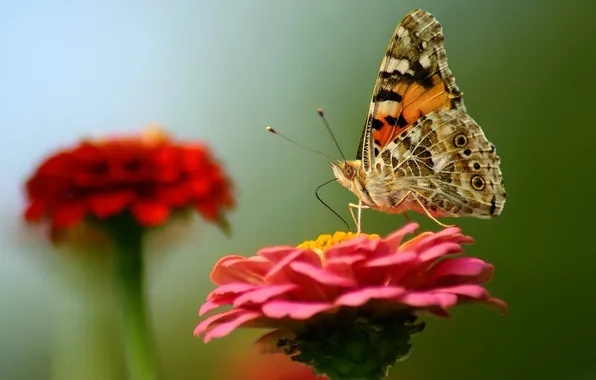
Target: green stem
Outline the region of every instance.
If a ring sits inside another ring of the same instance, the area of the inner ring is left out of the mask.
[[[115,281],[117,297],[117,304],[124,342],[125,356],[130,380],[157,380],[157,370],[154,361],[150,331],[147,318],[144,286],[143,245],[142,247],[143,229],[132,218],[118,219],[114,218],[106,223],[115,247]]]

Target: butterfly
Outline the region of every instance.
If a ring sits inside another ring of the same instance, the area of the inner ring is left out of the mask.
[[[447,226],[435,219],[439,217],[463,217],[490,218],[501,214],[506,198],[500,167],[500,158],[496,155],[495,146],[488,141],[479,125],[467,114],[462,95],[447,64],[442,27],[432,15],[423,10],[415,9],[404,17],[397,27],[383,59],[373,91],[371,102],[355,160],[343,160],[330,163],[336,179],[359,198],[358,205],[350,203],[350,211],[360,233],[361,229],[361,210],[368,208],[387,213],[404,213],[409,210],[425,214],[441,226]],[[358,209],[358,217],[354,216],[354,209]]]

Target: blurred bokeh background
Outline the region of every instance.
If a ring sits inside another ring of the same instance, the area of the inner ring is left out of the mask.
[[[502,217],[488,221],[465,219],[456,222],[478,242],[467,251],[497,265],[496,278],[489,286],[493,294],[509,302],[511,311],[505,318],[483,307],[461,307],[450,320],[429,319],[426,331],[415,338],[411,359],[393,368],[392,378],[413,380],[448,379],[596,379],[596,325],[592,320],[596,286],[593,280],[596,251],[593,244],[594,190],[595,95],[596,39],[593,20],[596,3],[558,0],[410,1],[283,1],[269,0],[208,2],[187,0],[114,1],[25,0],[0,2],[0,106],[2,141],[0,152],[0,380],[65,379],[122,379],[121,346],[117,338],[110,288],[101,266],[57,255],[43,237],[21,225],[22,182],[43,156],[84,136],[138,130],[147,123],[160,123],[180,138],[207,139],[236,183],[239,207],[231,218],[234,236],[230,239],[199,220],[191,226],[192,231],[172,244],[150,243],[148,276],[151,310],[163,379],[226,379],[222,371],[251,349],[251,342],[260,332],[243,331],[205,345],[191,335],[199,319],[196,312],[212,286],[207,276],[218,257],[229,253],[250,254],[264,245],[293,244],[344,228],[341,222],[315,199],[314,187],[333,177],[326,159],[291,145],[263,130],[267,124],[303,143],[336,156],[336,151],[315,111],[322,106],[342,148],[354,157],[378,67],[396,24],[411,8],[420,7],[433,13],[443,25],[449,62],[470,112],[497,147],[509,197]],[[365,230],[385,234],[404,224],[403,217],[364,212]],[[321,190],[322,197],[349,221],[347,205],[355,197],[335,183]],[[437,229],[431,221],[420,215],[410,215],[425,228]]]

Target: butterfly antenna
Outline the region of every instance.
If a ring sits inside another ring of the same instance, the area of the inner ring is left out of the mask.
[[[333,140],[344,161],[346,161],[345,155],[343,153],[334,134],[331,129],[324,115],[322,108],[318,108],[317,112],[322,119],[324,124]]]
[[[295,145],[313,152],[324,156],[332,160],[336,160],[335,158],[320,151],[310,147],[305,146],[281,134],[271,127],[267,125],[266,130],[286,140]]]
[[[352,231],[348,223],[334,210],[325,202],[322,200],[318,193],[319,190],[324,186],[332,182],[336,181],[336,178],[333,179],[328,181],[318,186],[315,191],[315,194],[318,200],[326,207],[338,217],[346,226],[348,230],[348,231],[352,232]]]

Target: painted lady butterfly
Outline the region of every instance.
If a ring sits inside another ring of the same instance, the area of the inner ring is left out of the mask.
[[[331,163],[334,174],[338,181],[358,197],[359,205],[350,204],[350,210],[360,233],[361,229],[361,209],[369,208],[388,213],[404,213],[408,210],[424,213],[444,227],[435,217],[455,217],[468,216],[482,218],[497,216],[502,212],[506,197],[495,147],[488,141],[479,125],[468,115],[460,92],[448,67],[443,42],[442,27],[434,17],[425,11],[417,9],[409,13],[398,25],[384,57],[374,88],[356,159]],[[358,217],[354,217],[354,208],[358,208]]]

